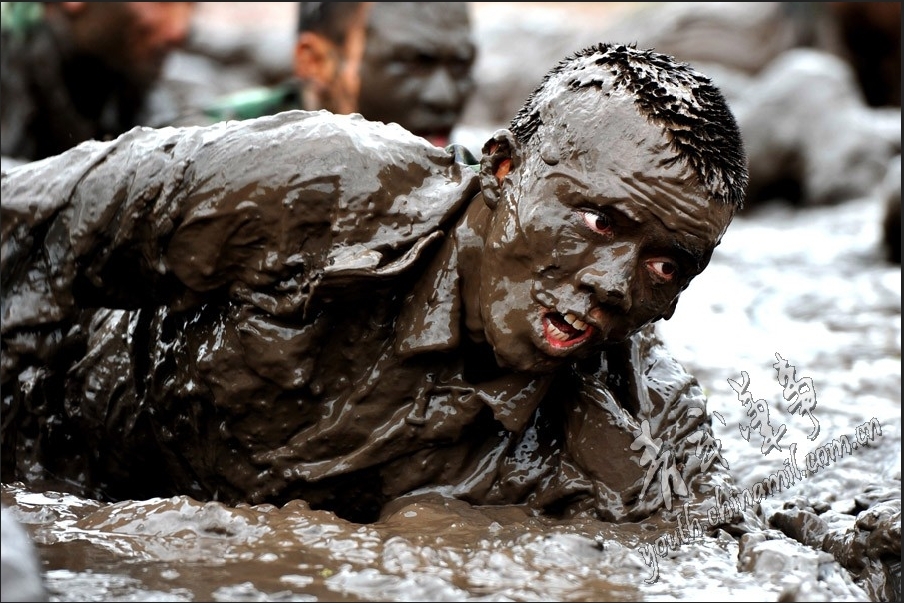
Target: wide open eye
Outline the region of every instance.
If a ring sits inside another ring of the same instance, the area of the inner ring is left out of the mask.
[[[659,257],[650,259],[646,261],[647,267],[657,280],[664,282],[671,282],[679,276],[679,267],[671,259]]]
[[[609,217],[605,215],[589,211],[581,211],[580,213],[586,225],[592,230],[600,234],[607,235],[612,234],[612,223]]]

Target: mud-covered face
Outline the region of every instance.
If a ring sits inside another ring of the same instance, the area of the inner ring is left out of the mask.
[[[139,86],[149,86],[157,80],[161,72],[164,62],[173,49],[183,45],[188,36],[195,8],[194,2],[128,2],[124,3],[85,3],[83,8],[68,8],[76,14],[74,35],[81,51],[98,57],[111,69],[127,77]]]
[[[129,42],[128,50],[131,65],[142,72],[142,76],[148,80],[157,80],[166,59],[173,50],[183,45],[188,37],[195,8],[193,2],[134,2],[128,4],[133,18],[128,30]]]
[[[365,49],[360,68],[359,112],[371,120],[396,123],[439,146],[448,145],[450,132],[456,124],[474,87],[471,68],[476,52],[472,39],[466,3],[396,3],[376,2],[369,13]]]
[[[538,134],[546,143],[523,154],[524,158],[502,182],[499,201],[492,216],[481,266],[479,304],[485,334],[501,363],[520,370],[547,370],[599,348],[601,344],[624,340],[650,322],[671,316],[681,291],[704,269],[733,215],[732,207],[710,201],[685,163],[668,161],[675,157],[662,130],[638,115],[629,101],[612,100],[606,118],[582,122],[582,129],[564,123],[546,123]]]

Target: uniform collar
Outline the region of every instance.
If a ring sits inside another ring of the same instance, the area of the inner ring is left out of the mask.
[[[460,281],[457,268],[458,260],[457,251],[452,241],[446,236],[439,251],[416,284],[410,297],[404,304],[397,323],[395,348],[398,355],[404,358],[428,352],[452,350],[460,344],[460,326],[461,308]]]
[[[457,251],[452,241],[447,238],[418,283],[401,311],[396,328],[395,352],[402,358],[408,358],[420,354],[455,350],[461,343],[461,301]],[[553,379],[553,375],[541,377],[524,373],[519,373],[495,380],[473,385],[475,395],[491,408],[495,418],[509,431],[520,432],[531,418]]]

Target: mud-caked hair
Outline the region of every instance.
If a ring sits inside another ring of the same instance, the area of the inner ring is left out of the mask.
[[[580,51],[562,60],[549,71],[510,123],[510,130],[523,145],[535,137],[543,122],[541,106],[548,98],[564,89],[566,94],[593,87],[600,91],[599,103],[605,104],[611,91],[623,91],[633,95],[638,113],[665,131],[676,154],[674,161],[683,160],[692,168],[700,181],[719,202],[734,204],[738,210],[743,206],[748,180],[747,159],[738,125],[721,92],[708,77],[669,56],[649,50],[640,50],[634,45],[599,44]]]
[[[346,38],[355,21],[357,13],[363,3],[359,2],[300,2],[298,9],[297,34],[308,31],[319,34],[335,44],[340,46],[344,46]]]

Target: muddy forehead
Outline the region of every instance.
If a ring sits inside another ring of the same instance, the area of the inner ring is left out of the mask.
[[[368,18],[369,44],[386,45],[385,51],[395,47],[406,48],[456,48],[467,55],[471,53],[471,43],[468,11],[465,3],[412,3],[374,2]]]
[[[565,91],[564,87],[541,105],[540,156],[548,176],[567,178],[576,189],[590,199],[615,203],[633,219],[652,214],[668,228],[697,240],[695,246],[707,247],[720,239],[733,215],[733,208],[714,200],[688,163],[679,158],[666,131],[640,114],[635,107],[634,96],[623,91],[610,89],[604,98],[599,90]]]

